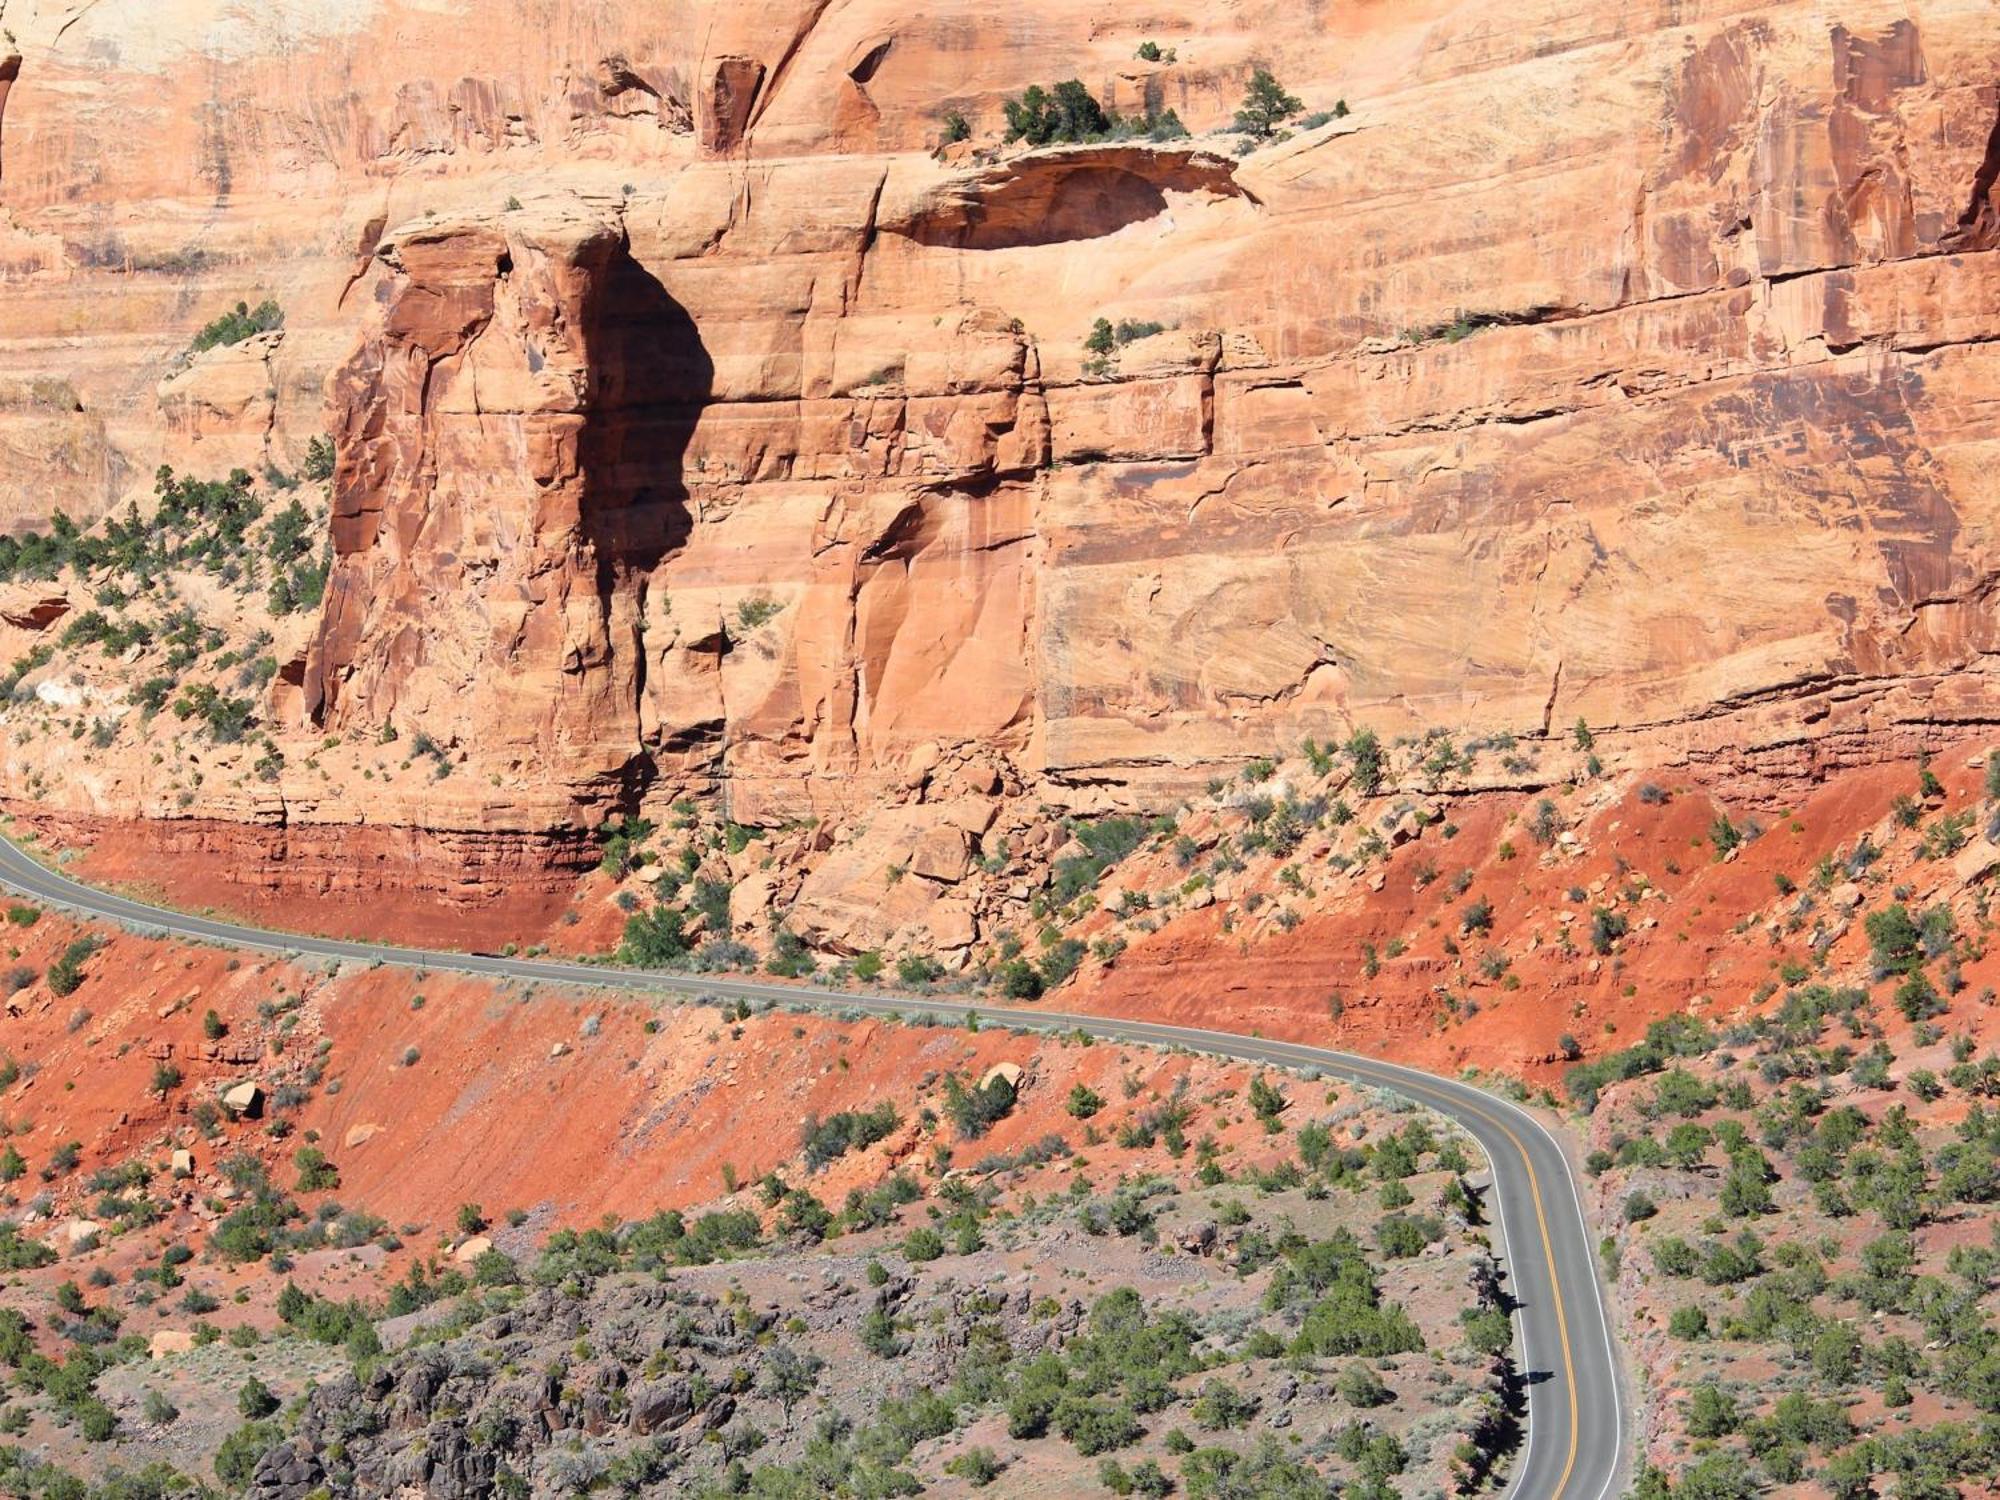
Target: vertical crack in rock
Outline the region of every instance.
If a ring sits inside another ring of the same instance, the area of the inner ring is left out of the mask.
[[[792,64],[832,4],[832,0],[815,0],[809,12],[795,30],[788,44],[766,77],[760,93],[756,97],[745,125],[746,132],[755,126],[779,91]]]
[[[354,268],[341,289],[336,306],[344,307],[348,296],[359,281],[364,277],[375,260],[387,222],[387,216],[385,212],[372,215],[363,226],[356,245]]]
[[[95,7],[99,0],[86,0],[64,20],[56,32],[51,44],[52,48],[72,27]]]
[[[879,220],[882,196],[888,181],[888,169],[884,168],[873,189],[861,222],[853,285],[853,296],[858,299],[867,267],[869,254],[875,246],[879,235]]]

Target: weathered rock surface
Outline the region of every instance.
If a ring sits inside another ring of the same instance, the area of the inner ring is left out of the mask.
[[[617,788],[640,753],[636,733],[646,580],[661,554],[687,530],[685,495],[633,453],[669,445],[707,379],[690,325],[656,282],[631,260],[615,220],[567,201],[491,224],[426,224],[394,236],[380,252],[393,269],[371,336],[333,382],[338,453],[332,524],[336,566],[304,674],[304,713],[319,728],[410,722],[447,747],[476,740],[481,762],[519,777],[570,771],[583,792]]]
[[[1496,29],[1489,6],[1276,11],[1245,27],[1174,38],[1186,64],[1134,64],[1154,11],[1133,1],[923,12],[873,2],[577,6],[556,22],[392,0],[337,0],[289,33],[201,4],[12,12],[19,78],[3,65],[0,514],[97,513],[149,484],[153,463],[294,461],[322,427],[338,438],[334,578],[291,697],[274,692],[272,733],[300,748],[330,731],[422,730],[464,769],[417,791],[281,777],[271,819],[291,828],[421,829],[419,861],[457,842],[535,866],[580,857],[576,829],[690,789],[725,788],[732,819],[765,827],[820,817],[860,850],[814,862],[799,924],[846,946],[921,926],[983,838],[929,842],[921,761],[981,757],[1019,793],[1080,807],[1161,802],[1271,748],[1367,722],[1388,734],[1439,723],[1547,737],[1586,717],[1604,753],[1697,763],[1769,790],[1913,747],[1930,727],[1996,720],[1992,455],[2000,403],[2000,219],[1990,11],[1966,4],[1631,8],[1534,4]],[[1174,107],[1196,141],[998,152],[1003,97],[1074,73],[1121,112]],[[1203,131],[1228,121],[1254,52],[1316,109],[1344,97],[1353,112],[1243,156]],[[282,299],[286,331],[170,370],[193,328],[241,296]],[[58,812],[159,810],[138,767],[37,785]],[[173,817],[242,818],[246,800],[216,778]],[[1105,357],[1083,347],[1097,317],[1140,325]],[[965,114],[975,137],[933,155],[947,110]]]
[[[42,631],[70,612],[73,606],[67,595],[60,590],[48,588],[17,588],[0,601],[0,620],[22,631]]]
[[[161,379],[155,395],[168,443],[164,456],[179,470],[203,475],[220,474],[239,467],[259,468],[273,456],[268,444],[279,401],[276,370],[285,336],[274,330],[204,351]]]

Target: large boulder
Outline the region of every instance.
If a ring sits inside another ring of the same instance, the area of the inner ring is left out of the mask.
[[[986,1089],[996,1081],[1004,1081],[1012,1093],[1019,1094],[1025,1075],[1023,1068],[1019,1064],[1009,1061],[1004,1061],[993,1065],[980,1079],[980,1089]]]
[[[192,1351],[195,1347],[195,1339],[192,1331],[177,1329],[161,1329],[154,1332],[148,1341],[148,1356],[155,1360]]]
[[[909,866],[910,873],[932,880],[950,884],[963,880],[970,866],[972,855],[972,841],[964,829],[951,826],[940,826],[920,834],[912,848]]]
[[[453,1258],[456,1263],[463,1265],[470,1265],[495,1247],[490,1236],[478,1234],[465,1239],[453,1252]]]
[[[321,1485],[325,1477],[325,1470],[311,1446],[298,1439],[275,1445],[258,1460],[247,1491],[251,1500],[303,1500]]]
[[[630,1393],[629,1426],[635,1436],[676,1429],[689,1420],[694,1411],[691,1385],[685,1378],[641,1384]]]

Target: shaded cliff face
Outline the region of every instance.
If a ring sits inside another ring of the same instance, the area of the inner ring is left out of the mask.
[[[339,731],[415,725],[479,773],[534,785],[574,804],[630,807],[657,783],[741,776],[736,816],[762,820],[749,802],[768,781],[772,821],[797,814],[803,783],[900,768],[913,740],[1005,745],[1031,696],[1022,665],[1031,595],[1021,562],[1032,527],[1028,481],[1047,451],[1043,406],[1022,393],[1032,375],[1030,342],[1010,322],[964,309],[893,369],[861,376],[879,394],[797,403],[770,417],[742,400],[711,418],[716,372],[698,325],[634,252],[617,208],[564,197],[487,220],[427,221],[386,241],[376,311],[358,353],[334,375],[333,575],[303,674],[303,712],[315,728]],[[771,465],[780,480],[812,443],[827,464],[853,469],[856,450],[875,449],[845,481],[820,487],[745,484],[746,464]]]
[[[21,374],[70,380],[75,409],[0,396],[0,440],[31,455],[6,503],[97,511],[154,461],[296,455],[322,422],[338,438],[333,574],[295,696],[272,705],[278,738],[423,730],[471,772],[417,792],[316,783],[286,798],[290,820],[537,829],[714,790],[741,823],[827,819],[838,837],[945,773],[1069,806],[1159,805],[1272,748],[1370,723],[1386,736],[1440,724],[1548,740],[1585,717],[1611,760],[1694,763],[1764,795],[1994,716],[1991,495],[2000,105],[1980,6],[1529,7],[1502,29],[1477,5],[1263,7],[1165,26],[1148,6],[960,5],[913,15],[880,4],[598,5],[539,22],[396,0],[326,2],[279,23],[188,0],[180,27],[136,23],[131,6],[10,8],[23,56],[3,137],[9,322]],[[1193,142],[998,152],[1003,97],[1073,74],[1122,112],[1174,107]],[[249,401],[243,362],[202,358],[155,391],[169,352],[222,300],[272,289],[287,302],[287,325],[260,354],[269,396]],[[1352,110],[1247,153],[1223,135],[1251,62],[1270,58],[1309,106]],[[171,169],[100,101],[129,102],[190,151]],[[1099,357],[1083,345],[1096,318],[1162,326]],[[966,115],[974,139],[932,153],[948,111]],[[88,74],[96,103],[62,116],[58,91]],[[93,336],[57,343],[89,299]]]
[[[412,723],[443,745],[477,742],[480,763],[517,776],[528,766],[572,769],[582,792],[620,786],[636,760],[646,582],[665,554],[685,541],[690,523],[677,454],[708,384],[707,362],[688,317],[628,255],[617,223],[578,211],[499,226],[451,226],[410,232],[383,253],[392,267],[369,339],[334,379],[336,466],[331,523],[335,567],[303,676],[304,713],[317,728]]]

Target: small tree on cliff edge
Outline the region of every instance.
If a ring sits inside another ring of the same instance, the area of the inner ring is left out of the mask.
[[[1268,139],[1277,124],[1299,113],[1304,108],[1302,100],[1287,93],[1267,69],[1260,67],[1254,70],[1242,104],[1235,116],[1235,128],[1256,137]]]

